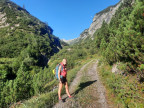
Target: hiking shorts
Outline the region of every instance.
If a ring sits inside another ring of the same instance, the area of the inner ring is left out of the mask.
[[[67,81],[66,77],[62,77],[61,80],[62,84],[65,84]]]

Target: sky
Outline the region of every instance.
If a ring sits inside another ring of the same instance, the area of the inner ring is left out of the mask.
[[[65,39],[68,40],[73,39],[79,37],[79,36],[85,29],[89,28],[95,14],[101,11],[109,6],[117,4],[120,0],[10,0],[12,1],[18,5],[22,7],[23,7],[24,4],[26,10],[32,15],[44,22],[47,22],[50,27],[54,30],[53,34],[61,39]]]

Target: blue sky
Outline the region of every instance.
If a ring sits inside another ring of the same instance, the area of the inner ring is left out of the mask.
[[[26,10],[30,12],[31,14],[39,19],[44,22],[47,22],[49,26],[51,26],[54,31],[54,33],[53,34],[61,39],[67,39],[65,40],[73,39],[79,37],[80,33],[84,30],[88,28],[92,22],[94,15],[109,6],[114,5],[120,1],[121,0],[10,0],[22,7],[24,4],[26,9]]]

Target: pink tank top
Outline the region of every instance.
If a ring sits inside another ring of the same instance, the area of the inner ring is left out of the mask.
[[[59,74],[62,75],[64,77],[68,76],[67,75],[67,72],[65,66],[64,67],[63,63],[60,64],[63,66],[63,71]]]

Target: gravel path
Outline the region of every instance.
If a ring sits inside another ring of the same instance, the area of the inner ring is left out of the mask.
[[[77,100],[76,98],[75,100],[76,89],[81,83],[81,79],[82,77],[86,77],[90,80],[87,82],[92,84],[88,84],[90,85],[82,89],[88,89],[87,95],[88,95],[92,94],[94,99],[93,100],[91,103],[91,104],[86,105],[85,108],[108,108],[108,107],[105,96],[105,89],[101,82],[97,71],[97,67],[98,61],[93,61],[95,60],[91,61],[84,65],[77,74],[75,78],[71,84],[69,89],[71,94],[72,94],[73,98],[68,98],[66,94],[62,96],[64,102],[60,102],[56,104],[56,105],[52,107],[55,108],[82,108],[82,107]],[[83,73],[84,69],[87,67],[88,65],[87,73],[86,71],[84,75]]]

